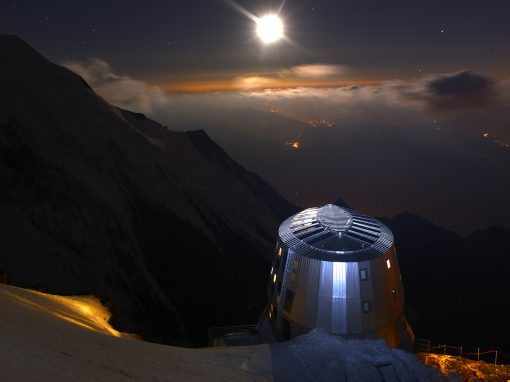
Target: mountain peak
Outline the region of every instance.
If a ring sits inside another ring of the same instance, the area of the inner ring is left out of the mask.
[[[2,52],[2,60],[0,60],[0,79],[3,87],[15,87],[22,86],[21,92],[26,92],[35,86],[45,87],[58,85],[59,90],[74,85],[68,82],[73,79],[89,90],[87,91],[93,91],[91,87],[86,83],[84,79],[77,74],[65,68],[51,62],[35,50],[32,46],[22,39],[14,35],[0,34],[0,52]]]
[[[3,66],[10,63],[10,62],[25,63],[36,61],[40,63],[42,61],[49,63],[47,60],[25,41],[17,36],[6,34],[0,34],[0,50],[2,53],[3,58],[0,64]]]

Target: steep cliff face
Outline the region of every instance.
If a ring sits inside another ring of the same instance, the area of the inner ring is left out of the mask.
[[[119,109],[105,102],[77,75],[46,60],[25,43],[15,37],[2,35],[0,39],[0,147],[0,268],[14,284],[27,287],[43,286],[51,292],[66,293],[95,292],[112,304],[114,322],[120,330],[135,331],[152,340],[199,343],[204,338],[208,325],[236,323],[255,319],[265,300],[264,289],[273,238],[281,219],[294,212],[295,208],[257,176],[244,170],[202,132],[173,132],[140,114]]]

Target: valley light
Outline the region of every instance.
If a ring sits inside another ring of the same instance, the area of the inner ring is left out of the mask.
[[[274,14],[270,14],[257,19],[256,21],[257,25],[257,34],[264,44],[270,44],[275,42],[283,38],[284,34],[284,30],[283,23],[280,17]]]

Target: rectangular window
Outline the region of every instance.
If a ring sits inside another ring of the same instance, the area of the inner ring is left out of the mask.
[[[371,311],[371,302],[369,301],[363,301],[362,305],[363,307],[363,313],[370,313]]]
[[[392,268],[391,267],[391,263],[389,259],[387,259],[386,264],[388,269]]]
[[[367,281],[368,279],[368,269],[366,268],[362,268],[364,269],[360,269],[360,280],[363,281]]]
[[[278,252],[278,256],[281,256],[282,252],[282,247],[279,247]]]
[[[284,308],[287,313],[291,314],[292,310],[293,301],[294,297],[294,292],[288,289],[287,289],[286,293],[285,304]]]

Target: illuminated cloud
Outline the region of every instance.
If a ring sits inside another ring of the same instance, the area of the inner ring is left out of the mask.
[[[320,118],[336,121],[336,126],[347,124],[363,126],[382,124],[410,127],[429,124],[438,119],[472,131],[477,131],[480,126],[491,126],[499,135],[510,139],[510,133],[507,122],[510,118],[510,112],[507,107],[510,97],[510,82],[497,83],[487,76],[467,71],[434,75],[414,81],[393,81],[372,85],[363,84],[340,86],[330,82],[330,87],[326,87],[327,77],[345,72],[345,68],[335,65],[314,64],[297,66],[283,71],[275,70],[264,74],[254,73],[235,78],[229,91],[215,91],[181,94],[167,93],[158,87],[130,77],[116,74],[104,60],[91,59],[84,61],[68,61],[64,65],[81,75],[98,94],[114,105],[137,112],[142,112],[167,125],[192,124],[204,126],[225,123],[228,111],[245,109],[278,110],[282,115],[304,121]],[[318,87],[299,86],[300,83],[315,83],[302,80],[315,77]],[[298,84],[292,88],[291,83]]]
[[[241,76],[236,77],[233,82],[234,89],[258,89],[281,88],[322,86],[330,84],[334,81],[340,79],[342,75],[346,75],[347,68],[341,65],[321,64],[304,64],[288,68],[258,73],[251,73]]]
[[[90,58],[83,61],[72,60],[64,62],[63,65],[81,76],[95,91],[109,102],[122,108],[136,110],[140,112],[149,113],[158,108],[164,107],[168,99],[166,95],[160,88],[132,78],[128,76],[119,75],[114,73],[110,65],[104,60],[97,58]]]
[[[237,89],[243,89],[247,90],[252,89],[258,89],[270,87],[276,85],[275,79],[268,76],[264,76],[256,74],[249,74],[247,75],[241,76],[234,79],[234,87]]]
[[[320,64],[305,64],[303,65],[295,66],[288,69],[284,69],[279,72],[280,77],[310,78],[317,79],[321,78],[326,79],[336,77],[345,74],[346,70],[346,67],[340,65]]]

